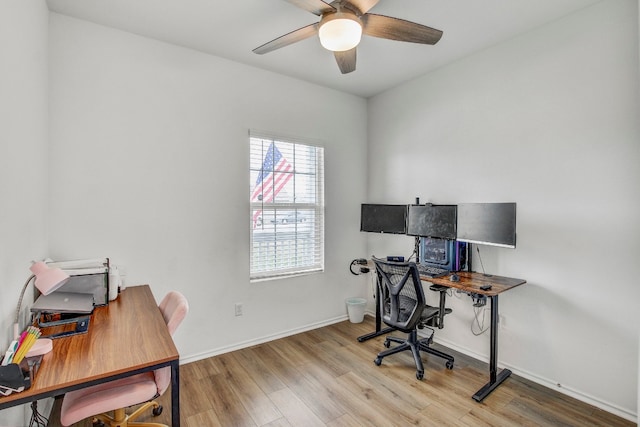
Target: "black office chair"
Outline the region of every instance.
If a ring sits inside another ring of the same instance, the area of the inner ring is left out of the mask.
[[[446,359],[446,368],[453,369],[454,357],[430,347],[433,339],[434,330],[426,325],[441,325],[440,308],[427,305],[417,267],[414,262],[395,262],[387,261],[373,257],[376,268],[377,282],[380,297],[378,302],[382,320],[385,324],[408,334],[406,339],[388,336],[384,344],[388,349],[379,353],[374,361],[376,365],[380,366],[384,357],[406,350],[411,350],[417,368],[416,375],[417,379],[424,379],[424,370],[420,350]],[[428,337],[418,339],[417,330],[425,328],[431,330]],[[401,345],[389,349],[391,341]]]

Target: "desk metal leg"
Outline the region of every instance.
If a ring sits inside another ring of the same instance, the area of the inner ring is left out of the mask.
[[[508,369],[503,369],[499,374],[498,371],[497,365],[498,343],[498,295],[491,296],[491,309],[490,342],[490,381],[473,395],[473,399],[479,402],[483,400],[487,396],[507,378],[513,373]]]
[[[363,342],[370,339],[378,336],[387,334],[395,330],[395,328],[389,327],[382,329],[382,325],[381,318],[379,311],[379,307],[376,300],[376,329],[374,332],[367,334],[358,337],[358,342]]]
[[[176,361],[171,362],[171,387],[172,423],[172,427],[180,427],[180,416],[179,393],[179,360],[174,360]]]
[[[389,327],[384,329],[376,328],[376,331],[368,334],[363,335],[359,337],[358,338],[358,342],[363,342],[370,339],[378,336],[387,334],[395,330],[395,328],[394,328]]]
[[[370,339],[378,336],[387,334],[395,330],[395,328],[389,327],[382,330],[381,313],[380,315],[379,301],[380,295],[378,287],[376,290],[376,328],[374,332],[367,334],[361,336],[357,338],[358,342],[363,342]]]

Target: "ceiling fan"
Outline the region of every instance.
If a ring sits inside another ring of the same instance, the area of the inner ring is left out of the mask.
[[[397,18],[369,13],[367,12],[377,4],[379,0],[335,0],[329,4],[321,0],[284,0],[290,3],[321,17],[319,22],[300,28],[273,40],[254,49],[253,53],[264,54],[308,38],[317,34],[323,47],[334,52],[334,56],[343,75],[356,70],[356,48],[360,41],[362,34],[375,37],[393,40],[433,45],[439,41],[442,35],[442,31],[412,22]]]

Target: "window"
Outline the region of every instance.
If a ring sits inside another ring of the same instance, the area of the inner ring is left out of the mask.
[[[323,148],[280,138],[275,138],[250,132],[250,234],[251,238],[250,271],[250,279],[255,280],[324,271],[324,153]]]

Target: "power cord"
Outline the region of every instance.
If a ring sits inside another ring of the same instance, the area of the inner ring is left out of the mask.
[[[491,327],[484,327],[485,321],[486,310],[483,305],[478,305],[474,304],[474,319],[471,324],[471,331],[476,337],[486,332]],[[474,330],[474,325],[477,325],[478,330]],[[480,321],[480,311],[482,311],[482,318]]]
[[[480,253],[479,245],[476,245],[476,249],[481,266],[483,275],[487,277],[491,277],[492,276],[491,274],[487,274],[484,268]]]
[[[32,413],[29,425],[29,427],[46,427],[48,424],[48,419],[41,414],[39,412],[37,408],[37,401],[33,401],[31,404],[31,409]]]

